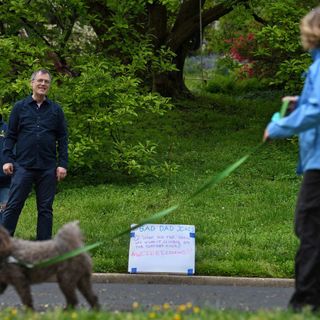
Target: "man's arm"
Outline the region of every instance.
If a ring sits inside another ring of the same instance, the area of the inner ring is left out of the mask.
[[[59,110],[59,122],[58,120],[59,126],[57,132],[57,137],[58,159],[58,166],[56,170],[56,174],[57,178],[58,181],[62,180],[66,177],[67,173],[68,163],[68,137],[67,126],[64,114],[61,108]]]
[[[12,110],[9,119],[8,127],[4,141],[3,150],[3,164],[4,162],[3,169],[4,173],[10,175],[13,173],[13,163],[15,159],[15,157],[13,151],[17,140],[19,124],[19,104],[16,104]]]

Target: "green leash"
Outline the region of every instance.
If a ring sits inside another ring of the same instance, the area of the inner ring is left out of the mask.
[[[151,223],[164,217],[171,213],[180,207],[180,205],[187,202],[206,190],[213,187],[227,177],[240,166],[252,155],[260,149],[265,143],[265,141],[263,141],[254,148],[247,154],[235,162],[230,165],[225,169],[221,172],[211,178],[205,183],[197,190],[193,193],[180,204],[175,205],[156,213],[134,225],[134,226],[123,231],[111,238],[113,240],[122,236],[142,226],[143,225]],[[24,263],[20,261],[16,262],[28,268],[32,268],[39,267],[37,268],[45,267],[61,262],[93,249],[103,244],[102,242],[98,242],[93,244],[85,246],[47,260],[41,261],[32,265],[33,264]],[[289,101],[284,101],[279,112],[280,118],[283,118],[285,115],[289,105]]]
[[[289,101],[284,101],[282,104],[280,111],[280,118],[283,118],[285,115],[289,105]]]
[[[33,264],[32,268],[36,267],[40,268],[49,266],[53,264],[55,264],[74,257],[80,254],[91,250],[101,245],[102,243],[103,242],[98,242],[93,244],[78,248],[74,250],[68,252],[64,254],[57,256],[56,257],[41,261],[37,263]]]

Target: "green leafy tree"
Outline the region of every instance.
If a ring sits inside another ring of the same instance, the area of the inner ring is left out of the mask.
[[[106,1],[102,0],[74,0],[70,1],[60,0],[43,1],[37,0],[9,0],[2,1],[0,30],[2,34],[24,32],[37,38],[38,42],[43,42],[51,49],[47,56],[53,61],[58,72],[75,75],[70,60],[70,49],[74,52],[90,48],[92,52],[102,52],[106,55],[119,58],[124,64],[133,64],[136,69],[137,75],[144,78],[146,84],[155,91],[167,96],[177,96],[189,93],[183,82],[183,71],[185,59],[190,50],[197,50],[200,46],[200,28],[204,29],[211,23],[233,10],[239,4],[249,0],[230,0],[226,1],[208,0],[133,0]]]
[[[49,69],[54,76],[51,94],[63,107],[67,115],[70,131],[71,164],[74,170],[93,166],[100,162],[109,163],[114,168],[124,168],[131,161],[129,157],[136,157],[135,161],[147,166],[149,157],[143,157],[142,153],[153,154],[154,148],[143,142],[123,148],[126,128],[133,126],[141,114],[148,112],[161,114],[170,107],[170,101],[162,96],[176,96],[189,93],[183,82],[184,60],[189,51],[200,47],[200,8],[203,28],[234,9],[239,3],[247,2],[243,0],[215,1],[211,0],[141,0],[52,0],[48,1],[36,0],[0,0],[0,66],[1,104],[2,112],[7,115],[15,101],[29,93],[29,76],[32,70],[40,67]],[[125,160],[121,165],[119,159],[125,159],[111,151],[126,152]],[[134,172],[127,167],[126,172]],[[155,164],[150,162],[150,169]],[[130,148],[135,151],[130,153]]]
[[[141,37],[130,43],[131,48],[124,48],[130,55],[131,63],[126,63],[116,55],[108,55],[101,49],[97,36],[89,23],[91,18],[87,15],[87,9],[81,1],[32,1],[12,0],[0,4],[0,53],[2,57],[0,61],[1,108],[3,115],[8,116],[14,102],[30,93],[29,77],[34,69],[47,68],[54,76],[50,96],[62,105],[68,120],[70,136],[70,149],[71,171],[76,171],[100,165],[112,167],[117,159],[112,152],[120,142],[125,143],[125,132],[127,128],[134,125],[141,113],[151,112],[161,115],[171,106],[169,99],[145,90],[137,74],[146,70],[145,61],[153,57],[150,42],[146,37]],[[142,169],[138,171],[122,171],[140,176],[150,174],[163,169],[154,159],[141,162]],[[131,153],[132,161],[140,162],[140,154],[149,149],[147,145],[137,140],[138,150],[134,144],[127,145],[137,152]],[[152,162],[153,170],[148,170]],[[118,36],[118,28],[114,36]]]
[[[235,44],[240,42],[239,39],[249,39],[248,35],[253,35],[254,41],[250,43],[250,47],[245,41],[237,49],[245,59],[253,62],[253,69],[256,77],[261,78],[269,78],[271,85],[281,87],[292,93],[300,90],[303,82],[301,75],[310,63],[310,58],[309,54],[303,51],[299,40],[299,24],[302,17],[313,7],[319,4],[315,1],[303,2],[295,0],[271,1],[258,1],[252,0],[249,5],[240,6],[237,9],[220,19],[219,24],[217,28],[208,30],[207,36],[209,40],[209,49],[220,53],[231,52],[235,48]],[[241,67],[241,64],[235,64],[236,68]]]

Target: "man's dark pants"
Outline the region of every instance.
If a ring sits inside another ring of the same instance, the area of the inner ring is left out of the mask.
[[[14,165],[14,173],[12,179],[7,206],[3,214],[3,225],[10,233],[13,236],[17,225],[18,219],[27,198],[32,188],[33,183],[35,187],[38,214],[37,227],[37,240],[46,240],[51,238],[52,234],[52,225],[53,221],[52,210],[53,203],[56,190],[56,173],[54,168],[46,170],[26,169],[16,164]]]
[[[305,306],[310,306],[315,310],[319,310],[320,304],[320,170],[310,170],[305,173],[301,186],[296,208],[295,225],[295,232],[300,241],[300,245],[295,258],[295,292],[290,301],[289,306],[296,310],[298,310]]]

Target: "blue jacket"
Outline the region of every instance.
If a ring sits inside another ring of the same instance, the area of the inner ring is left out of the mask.
[[[299,138],[299,162],[297,170],[298,173],[302,173],[308,170],[315,169],[320,169],[320,48],[312,50],[311,55],[312,53],[313,62],[309,68],[307,74],[303,90],[297,102],[297,106],[293,112],[288,116],[279,120],[279,121],[269,123],[267,130],[270,138],[285,138],[293,135],[298,134]]]

